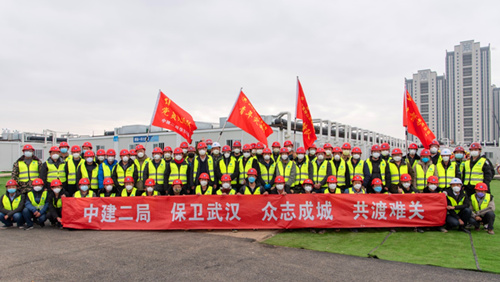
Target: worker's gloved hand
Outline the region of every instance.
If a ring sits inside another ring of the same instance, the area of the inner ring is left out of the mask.
[[[268,190],[272,187],[271,186],[270,184],[265,184],[265,186],[264,186],[266,190]]]

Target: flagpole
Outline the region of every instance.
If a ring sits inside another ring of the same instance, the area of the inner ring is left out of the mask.
[[[408,124],[407,117],[407,93],[406,84],[406,80],[405,78],[404,97],[404,115],[403,119],[406,120],[405,129],[405,136],[406,154],[406,161],[408,164],[409,160],[409,156],[408,158],[409,153],[408,142],[408,127],[407,122]]]
[[[296,97],[295,110],[294,128],[294,133],[293,144],[295,148],[296,137],[297,125],[297,115],[298,95],[299,87],[298,89],[299,82],[299,78],[297,75]],[[296,148],[295,149],[296,151]]]
[[[220,139],[227,124],[227,122],[229,118],[229,115],[226,119],[226,120],[222,129],[217,140],[218,144],[220,140]],[[236,100],[235,101],[231,110],[230,113],[232,113],[235,107],[238,100],[239,100],[239,96],[242,91],[242,87],[241,87]]]
[[[159,89],[159,90],[156,103],[154,109],[150,124],[148,131],[148,134],[146,140],[146,146],[149,141],[150,134],[152,127],[152,123],[154,119],[157,109],[160,97],[161,91],[161,89]]]

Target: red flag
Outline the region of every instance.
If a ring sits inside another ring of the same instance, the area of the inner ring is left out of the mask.
[[[265,123],[243,92],[241,91],[231,113],[227,120],[251,135],[259,141],[267,145],[267,137],[274,132],[269,125]]]
[[[429,128],[425,121],[422,117],[419,111],[417,106],[407,90],[406,92],[406,97],[405,102],[406,110],[403,116],[407,117],[402,119],[406,121],[407,125],[407,129],[410,134],[417,136],[422,143],[425,148],[429,148],[429,144],[435,139],[435,136]]]
[[[158,100],[155,108],[152,121],[152,125],[170,130],[176,132],[183,137],[190,143],[192,142],[192,138],[193,131],[197,129],[195,122],[193,120],[192,116],[181,108],[160,91],[158,96]]]
[[[317,139],[312,119],[306,99],[300,82],[297,77],[297,82],[298,88],[296,114],[296,118],[303,120],[303,128],[302,126],[304,148],[308,149]]]

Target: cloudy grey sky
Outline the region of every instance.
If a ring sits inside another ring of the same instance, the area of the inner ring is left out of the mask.
[[[218,122],[219,117],[228,115],[241,87],[261,115],[295,110],[296,76],[300,77],[313,117],[333,120],[403,138],[401,120],[404,79],[421,69],[430,69],[444,74],[445,53],[461,41],[474,39],[492,48],[492,82],[500,85],[500,38],[498,34],[500,1],[254,1],[0,1],[0,91],[3,106],[0,112],[0,127],[35,132],[47,129],[84,134],[98,134],[126,124],[149,124],[159,88],[198,121]]]

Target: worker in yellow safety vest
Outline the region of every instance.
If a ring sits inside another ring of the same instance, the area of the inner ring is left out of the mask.
[[[430,176],[434,175],[438,176],[438,173],[436,169],[436,165],[434,165],[432,161],[430,152],[427,148],[421,151],[421,159],[414,165],[413,169],[415,170],[416,178],[412,183],[414,187],[416,187],[419,192],[422,192],[427,185],[427,180]]]
[[[321,147],[316,150],[316,157],[315,161],[311,162],[309,168],[309,179],[314,182],[313,188],[313,192],[318,193],[323,193],[325,188],[328,186],[327,182],[328,176],[332,175],[332,168],[330,163],[325,158],[325,150]],[[303,187],[305,189],[304,184]]]
[[[407,174],[411,177],[410,181],[415,179],[415,173],[413,169],[410,164],[405,161],[402,157],[402,151],[398,148],[394,148],[392,152],[392,158],[388,162],[385,174],[386,183],[390,193],[398,193],[398,188],[400,188],[400,179],[403,174]]]
[[[163,194],[167,192],[169,179],[169,174],[173,172],[168,170],[172,168],[177,168],[177,162],[171,162],[168,166],[163,157],[163,151],[160,147],[155,147],[152,152],[152,160],[148,162],[144,170],[143,174],[143,178],[146,179],[151,178],[155,180],[156,187],[155,189],[159,192]],[[183,175],[181,179],[185,184],[187,180],[187,175]],[[177,178],[180,178],[180,175],[176,175],[169,181],[172,181]],[[173,171],[174,174],[178,174],[177,171]],[[187,171],[187,163],[184,167],[185,167]],[[179,149],[177,153],[178,154],[181,149]]]
[[[130,154],[128,150],[122,149],[120,152],[120,156],[121,160],[116,164],[112,173],[112,177],[116,187],[117,187],[118,191],[122,191],[125,185],[124,181],[127,176],[133,178],[133,182],[136,183],[138,179],[138,170],[135,162],[130,159]],[[142,194],[142,191],[138,191],[138,195]]]
[[[59,179],[63,184],[63,186],[66,186],[67,179],[65,169],[66,164],[64,160],[60,156],[60,151],[57,146],[53,146],[49,151],[50,156],[42,165],[40,172],[40,177],[44,182],[45,188],[50,188],[50,183],[55,179]]]
[[[79,190],[74,193],[73,197],[76,198],[86,198],[97,197],[98,195],[89,189],[90,183],[89,179],[85,178],[82,178],[79,182]]]
[[[483,155],[481,155],[482,148],[481,143],[475,142],[470,145],[469,149],[470,153],[470,159],[466,161],[463,165],[462,173],[462,177],[465,188],[465,192],[470,196],[474,193],[475,185],[479,183],[485,183],[488,187],[494,175],[494,169],[490,161]]]
[[[48,190],[48,196],[47,201],[49,205],[47,213],[47,217],[53,226],[57,227],[62,228],[62,198],[69,196],[67,192],[63,188],[62,183],[57,179],[52,181],[50,185],[51,189]]]
[[[116,188],[113,180],[111,177],[108,177],[103,180],[104,189],[99,193],[99,197],[118,197],[116,196],[120,194],[119,193]]]
[[[291,188],[291,192],[294,193],[299,194],[303,192],[303,188],[301,184],[303,181],[309,177],[309,169],[310,163],[309,158],[306,154],[305,148],[304,147],[300,147],[296,149],[297,157],[295,161],[296,169],[295,185]]]
[[[335,176],[331,175],[332,176],[329,176],[327,180],[328,186],[328,188],[324,190],[324,193],[327,194],[340,194],[342,193],[341,189],[337,187],[337,184],[338,182]]]
[[[104,179],[108,177],[112,177],[112,173],[114,169],[118,162],[116,159],[116,151],[113,149],[108,149],[106,152],[106,158],[103,163],[102,162],[99,166],[98,177],[98,181],[99,189],[103,189],[103,183]]]
[[[470,223],[475,226],[476,231],[479,231],[480,225],[482,222],[484,227],[490,235],[494,235],[493,226],[494,228],[495,214],[495,205],[493,197],[488,191],[488,186],[484,183],[478,183],[475,187],[475,193],[471,197],[471,205],[472,215]]]
[[[35,179],[40,177],[39,175],[42,163],[40,159],[34,154],[35,150],[31,144],[27,144],[22,147],[23,155],[18,159],[14,162],[12,170],[12,179],[16,180],[20,187],[21,193],[26,193],[32,190],[32,186],[31,182]]]
[[[357,175],[352,178],[352,187],[347,189],[346,189],[344,193],[349,194],[366,194],[366,189],[362,186],[363,180],[363,179],[361,176]]]
[[[22,213],[27,226],[26,226],[25,230],[32,230],[34,225],[33,218],[35,221],[40,227],[45,227],[45,222],[47,218],[47,212],[49,204],[47,200],[48,196],[48,191],[43,188],[44,184],[42,179],[38,178],[33,180],[33,190],[27,193],[27,197],[24,208]]]
[[[79,145],[75,145],[71,147],[71,154],[66,158],[65,173],[67,177],[67,181],[66,190],[72,195],[77,189],[77,171],[81,165],[85,162],[83,158],[81,158],[81,149]]]
[[[134,187],[134,182],[135,184],[133,177],[129,176],[126,176],[124,180],[124,185],[125,189],[122,189],[121,193],[120,194],[121,197],[132,197],[139,196],[142,194],[139,194],[137,188]]]
[[[228,174],[224,174],[221,178],[221,187],[220,189],[216,191],[216,195],[234,195],[236,194],[236,190],[232,188],[231,181],[231,176]]]
[[[462,181],[458,178],[454,178],[451,182],[451,188],[445,190],[447,197],[447,213],[446,220],[447,230],[457,228],[466,233],[470,232],[465,228],[468,224],[471,218],[472,213],[470,207],[470,198],[466,194],[462,186]]]
[[[24,208],[25,202],[25,194],[22,194],[18,187],[17,181],[11,179],[6,182],[6,193],[1,197],[0,204],[0,220],[4,225],[0,229],[5,229],[13,226],[13,222],[16,222],[18,228],[23,229],[24,222],[22,212]]]
[[[238,195],[254,195],[269,194],[265,189],[258,184],[257,179],[258,173],[256,169],[252,168],[250,168],[247,173],[247,178],[245,184],[240,189]]]
[[[91,185],[90,189],[95,193],[99,193],[98,178],[99,165],[95,160],[95,155],[93,151],[89,150],[84,153],[84,163],[80,164],[77,170],[77,183],[83,178],[89,178]]]
[[[172,187],[174,179],[179,179],[183,185],[188,185],[188,179],[191,174],[192,176],[192,168],[187,162],[184,157],[183,151],[180,147],[174,148],[174,160],[170,164],[170,165],[166,167],[165,174],[165,183],[159,184],[155,179],[156,185],[156,190],[163,194],[168,194]]]
[[[211,195],[215,193],[215,189],[214,187],[209,185],[209,182],[210,178],[208,174],[204,172],[205,173],[201,173],[199,177],[199,184],[195,187],[194,194],[197,195]]]
[[[142,193],[142,196],[159,196],[160,194],[159,192],[155,190],[155,183],[154,179],[149,178],[144,182],[145,188],[145,192]]]
[[[439,188],[442,190],[449,188],[451,184],[451,180],[454,178],[460,178],[461,176],[460,171],[460,167],[456,165],[458,164],[450,159],[452,154],[450,149],[445,148],[441,152],[441,159],[436,165],[434,175],[439,178]]]

